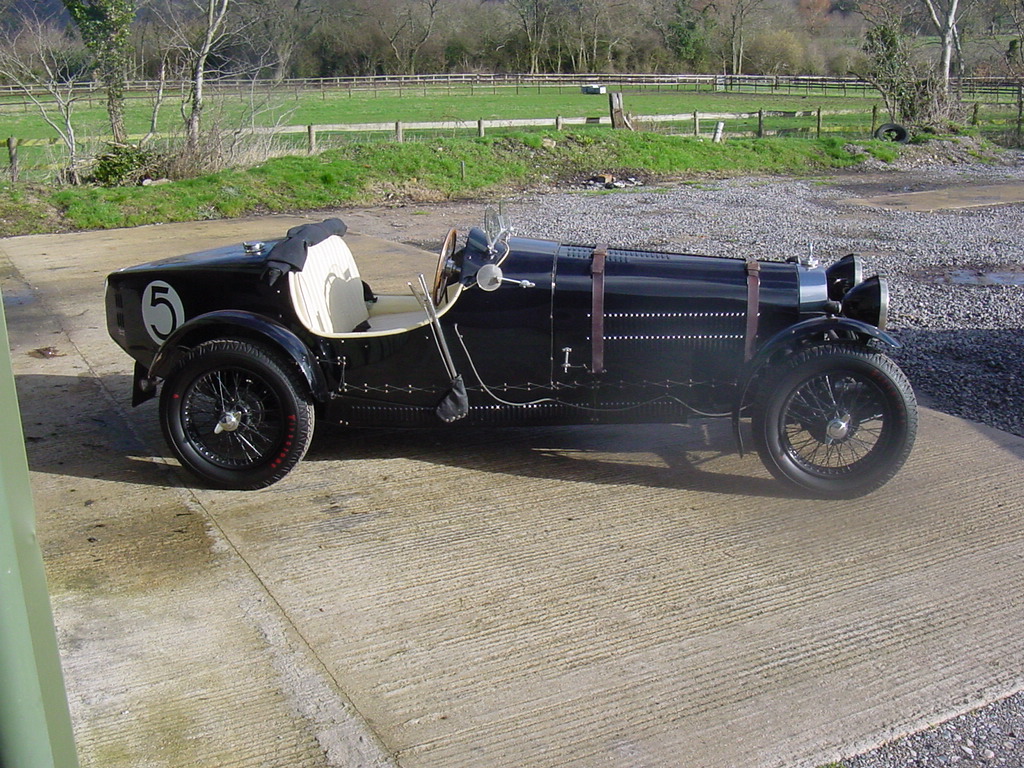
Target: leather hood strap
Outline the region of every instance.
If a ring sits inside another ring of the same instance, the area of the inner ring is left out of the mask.
[[[760,280],[760,263],[754,259],[746,261],[747,285],[746,327],[745,338],[744,360],[749,361],[753,356],[756,346],[756,339],[758,331]]]
[[[609,246],[605,243],[600,243],[593,249],[591,270],[592,276],[592,292],[591,333],[592,351],[590,372],[596,374],[604,373],[604,305],[605,269]]]

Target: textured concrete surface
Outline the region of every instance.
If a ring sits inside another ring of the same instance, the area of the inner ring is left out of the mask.
[[[363,432],[321,429],[307,458],[283,483],[253,494],[196,489],[167,456],[152,403],[130,410],[130,362],[106,336],[101,297],[104,274],[151,257],[279,234],[300,219],[276,218],[0,240],[0,268],[43,544],[82,763],[103,768],[147,766],[815,766],[1023,687],[1024,441],[926,409],[916,450],[896,480],[865,500],[827,503],[789,498],[752,457],[737,457],[725,423],[487,431]],[[412,248],[376,260],[364,240],[360,266],[375,286],[432,270],[435,257]],[[386,214],[366,213],[362,228],[382,230]]]

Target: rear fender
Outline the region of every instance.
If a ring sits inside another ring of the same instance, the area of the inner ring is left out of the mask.
[[[850,318],[831,316],[809,319],[790,326],[769,339],[745,365],[737,383],[736,396],[732,411],[734,433],[740,454],[743,455],[743,444],[739,426],[740,414],[747,397],[751,384],[777,354],[796,350],[812,342],[841,338],[845,335],[862,344],[875,340],[892,349],[900,348],[899,342],[889,334],[870,324]]]
[[[133,393],[133,406],[155,395],[155,381],[167,377],[178,362],[192,348],[203,342],[218,338],[236,338],[263,342],[285,354],[296,366],[305,379],[314,398],[322,402],[328,398],[328,387],[324,374],[313,353],[303,341],[286,327],[261,315],[237,310],[225,310],[199,315],[176,329],[160,348],[147,372],[137,365]]]

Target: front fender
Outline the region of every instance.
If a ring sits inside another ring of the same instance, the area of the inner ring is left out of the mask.
[[[815,337],[823,337],[830,333],[852,333],[860,337],[867,337],[881,342],[891,349],[899,348],[900,344],[891,335],[868,323],[846,317],[830,316],[814,318],[797,323],[779,332],[765,343],[745,366],[745,377],[748,381],[776,352],[788,347],[795,348]]]
[[[282,351],[291,359],[307,381],[311,392],[317,400],[326,400],[328,396],[328,387],[322,370],[308,346],[288,328],[261,315],[239,310],[226,310],[212,312],[197,316],[176,329],[160,348],[149,368],[148,379],[166,378],[180,359],[191,348],[202,342],[217,338],[239,338],[268,342],[274,347]]]
[[[854,334],[863,344],[872,339],[880,342],[892,350],[901,347],[899,342],[889,334],[868,323],[845,317],[829,316],[813,318],[797,323],[779,332],[768,340],[745,365],[737,382],[736,395],[732,411],[734,434],[742,456],[743,446],[739,425],[740,414],[752,381],[778,352],[788,349],[796,349],[809,341],[819,339],[824,340],[828,334]]]

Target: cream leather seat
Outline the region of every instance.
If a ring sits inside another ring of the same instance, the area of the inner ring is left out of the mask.
[[[369,315],[364,297],[363,286],[357,266],[349,248],[341,237],[333,235],[308,249],[305,263],[301,271],[290,271],[288,277],[293,304],[300,320],[310,331],[323,335],[349,334],[368,321]]]

